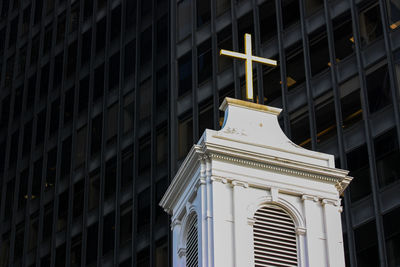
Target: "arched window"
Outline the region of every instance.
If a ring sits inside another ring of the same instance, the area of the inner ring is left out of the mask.
[[[278,206],[274,205],[268,205],[270,206],[265,206],[257,210],[254,217],[255,221],[253,228],[254,242],[254,253],[255,267],[272,266],[298,266],[297,253],[297,242],[294,222],[287,212]]]
[[[186,244],[186,266],[189,267],[197,267],[198,265],[198,241],[197,220],[197,216],[193,216],[190,220],[188,224],[188,228]]]

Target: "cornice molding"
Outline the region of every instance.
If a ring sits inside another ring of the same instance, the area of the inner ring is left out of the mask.
[[[260,162],[253,160],[243,159],[237,158],[230,156],[217,153],[210,153],[211,158],[219,160],[222,160],[245,166],[249,166],[262,169],[267,169],[278,173],[282,173],[287,174],[293,176],[300,176],[305,178],[318,180],[330,182],[337,184],[341,184],[344,177],[330,176],[317,174],[312,172],[313,171],[308,172],[301,170],[293,168],[293,166],[281,166],[265,163]],[[281,162],[284,163],[286,162]]]

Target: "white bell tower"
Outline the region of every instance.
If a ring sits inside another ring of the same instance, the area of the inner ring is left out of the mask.
[[[247,266],[308,266],[313,267],[332,266],[345,266],[342,237],[340,195],[352,179],[346,171],[334,168],[334,156],[307,150],[292,143],[283,133],[278,123],[277,117],[282,110],[275,108],[226,97],[220,108],[225,111],[224,125],[220,131],[206,130],[200,140],[190,151],[159,204],[172,216],[171,229],[173,233],[173,266],[215,266],[219,267],[230,266],[242,267]]]

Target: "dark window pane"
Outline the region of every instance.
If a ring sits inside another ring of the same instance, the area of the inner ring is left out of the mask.
[[[92,32],[90,29],[83,34],[82,41],[82,47],[81,60],[81,64],[84,65],[90,60],[91,56],[91,48]]]
[[[197,13],[197,26],[199,27],[209,22],[210,20],[211,14],[210,5],[210,1],[196,1],[197,9],[196,7]]]
[[[102,135],[102,114],[98,115],[92,120],[91,145],[91,156],[93,156],[98,153],[101,149]]]
[[[138,206],[137,215],[137,233],[141,236],[147,236],[149,232],[150,228],[150,188],[147,188],[147,189],[137,195]]]
[[[121,212],[120,229],[120,245],[122,245],[131,240],[132,238],[132,211],[131,207],[128,207],[124,209],[121,208]]]
[[[186,93],[191,91],[192,87],[192,63],[191,54],[190,52],[182,56],[178,61],[179,77],[178,92],[178,96],[182,96]]]
[[[302,146],[306,148],[310,148],[311,144],[310,133],[310,127],[309,122],[308,109],[305,107],[303,107],[304,110],[302,114],[295,117],[291,118],[291,140],[296,144]]]
[[[353,53],[354,43],[354,39],[352,29],[352,24],[350,12],[346,12],[333,20],[332,25],[333,23],[334,36],[335,46],[336,60],[337,62],[345,58]]]
[[[189,151],[191,148],[193,144],[193,122],[191,117],[189,118],[180,120],[178,126],[178,157],[179,159],[183,159]]]
[[[380,13],[379,4],[375,1],[364,1],[362,6],[359,7],[360,14],[359,15],[359,21],[361,40],[361,45],[367,45],[382,36],[383,32]]]
[[[93,98],[93,102],[94,102],[100,99],[104,94],[104,85],[105,87],[104,80],[104,74],[105,76],[104,69],[104,63],[95,69],[94,76]]]
[[[221,49],[231,50],[233,49],[232,42],[232,33],[231,26],[228,26],[225,28],[217,34],[218,46],[218,51]],[[220,72],[232,66],[232,62],[233,62],[232,58],[226,57],[219,57],[218,60],[218,72]]]
[[[116,185],[116,178],[117,180],[116,173],[117,164],[116,159],[115,157],[106,162],[105,179],[104,195],[104,199],[113,198],[115,197]]]
[[[95,224],[88,227],[87,232],[87,238],[86,257],[86,264],[88,265],[95,262],[97,258],[97,249],[98,243],[97,245],[98,235],[98,223],[95,223]]]
[[[110,58],[109,65],[109,81],[108,90],[112,90],[119,86],[120,65],[120,56],[119,52],[117,52]]]
[[[114,103],[109,109],[108,107],[107,116],[107,127],[106,125],[107,132],[106,130],[107,136],[107,143],[110,143],[116,141],[116,139],[118,128],[118,103]]]
[[[212,71],[212,58],[211,43],[211,39],[209,39],[198,46],[198,83],[199,85],[208,80],[211,79]]]
[[[378,178],[379,185],[380,187],[388,185],[400,179],[400,164],[399,166],[400,158],[400,154],[398,141],[396,131],[397,130],[393,129],[374,139],[375,154],[376,162],[376,166]]]
[[[327,69],[329,65],[329,59],[330,61],[329,55],[328,42],[325,25],[309,36],[309,44],[311,53],[310,54],[311,71],[313,76]]]
[[[84,126],[82,128],[77,131],[76,143],[75,148],[75,164],[76,168],[77,168],[84,164],[86,157],[86,147],[87,141],[86,143],[87,128],[88,127]]]
[[[131,133],[132,133],[134,120],[134,93],[132,92],[124,96],[124,100],[123,119],[123,130],[124,134]]]
[[[191,13],[192,15],[191,9],[191,5],[192,1],[188,0],[182,0],[178,2],[178,8],[177,6],[178,12],[178,21],[177,19],[178,24],[177,29],[178,27],[178,36],[180,40],[182,39],[191,33]]]
[[[354,236],[356,248],[357,266],[362,267],[379,266],[379,259],[377,242],[376,227],[375,220],[359,227],[354,230]]]
[[[142,121],[148,119],[148,118],[151,114],[152,102],[152,97],[151,99],[152,93],[152,81],[151,79],[147,79],[147,80],[141,83],[139,89],[140,87],[139,96],[139,120]]]
[[[347,154],[347,166],[350,171],[349,175],[353,177],[352,183],[350,185],[350,191],[351,201],[354,202],[362,198],[367,196],[371,193],[370,178],[370,174],[367,147],[368,146],[364,145],[352,151]]]
[[[111,17],[111,38],[110,36],[111,41],[119,41],[119,40],[121,33],[121,5],[119,5],[119,6],[113,9]]]
[[[391,102],[391,95],[390,88],[389,75],[387,65],[384,65],[378,69],[368,74],[366,78],[367,84],[367,88],[369,108],[371,113],[375,112],[390,104]]]
[[[141,35],[140,59],[140,63],[143,65],[152,59],[152,28],[150,27],[149,26]]]
[[[398,253],[400,250],[400,228],[398,227],[400,224],[400,208],[396,208],[396,209],[384,215],[383,216],[383,222],[386,242],[386,246],[388,265],[392,267],[400,265],[400,254]]]
[[[96,30],[96,52],[99,52],[103,50],[105,46],[106,38],[106,26],[107,26],[106,22],[106,18],[103,18],[102,20],[97,23]]]
[[[130,76],[134,74],[135,70],[136,52],[136,40],[131,40],[125,47],[125,64],[124,62],[125,67],[124,74],[125,78]]]
[[[99,170],[95,170],[90,174],[89,183],[89,187],[88,206],[89,210],[91,210],[97,208],[99,203],[99,195],[100,187],[99,174]]]
[[[273,1],[266,1],[259,7],[260,25],[260,31],[261,43],[263,43],[276,36],[277,32],[276,21],[276,15],[275,2]]]
[[[68,124],[72,119],[74,110],[74,106],[75,100],[74,102],[75,91],[73,87],[66,92],[64,102],[65,100],[64,111],[64,125]]]
[[[71,168],[71,162],[72,142],[72,138],[71,136],[62,142],[61,167],[61,172],[60,170],[61,175],[61,179],[65,178],[70,174]]]
[[[104,217],[103,236],[103,255],[105,255],[110,252],[111,253],[114,249],[115,228],[115,213],[113,212]]]
[[[57,231],[61,231],[65,229],[67,224],[67,220],[69,205],[68,206],[69,194],[69,189],[68,189],[60,195],[59,199],[58,208],[58,214],[57,227]]]
[[[284,28],[288,28],[290,26],[295,23],[299,23],[300,18],[300,14],[298,1],[294,0],[283,0],[282,3],[282,14],[283,26]]]
[[[81,181],[77,182],[74,186],[74,190],[73,209],[73,217],[75,218],[81,216],[83,212],[84,198],[84,194],[85,182],[83,178]]]
[[[79,104],[78,108],[79,112],[81,112],[88,108],[89,94],[89,76],[85,76],[80,82],[79,87]]]
[[[301,42],[298,42],[286,49],[285,52],[287,60],[287,86],[289,91],[292,90],[305,81],[304,63],[304,59],[303,48]]]
[[[309,16],[316,12],[318,10],[322,8],[323,6],[323,0],[306,0],[305,3],[306,15]]]

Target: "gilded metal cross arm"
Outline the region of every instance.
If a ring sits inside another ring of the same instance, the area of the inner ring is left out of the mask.
[[[253,101],[253,76],[252,63],[253,61],[271,66],[277,66],[277,61],[252,55],[252,48],[251,35],[246,33],[244,38],[245,40],[245,53],[240,53],[232,51],[221,49],[219,54],[222,55],[232,57],[240,59],[244,59],[246,63],[246,99]]]

